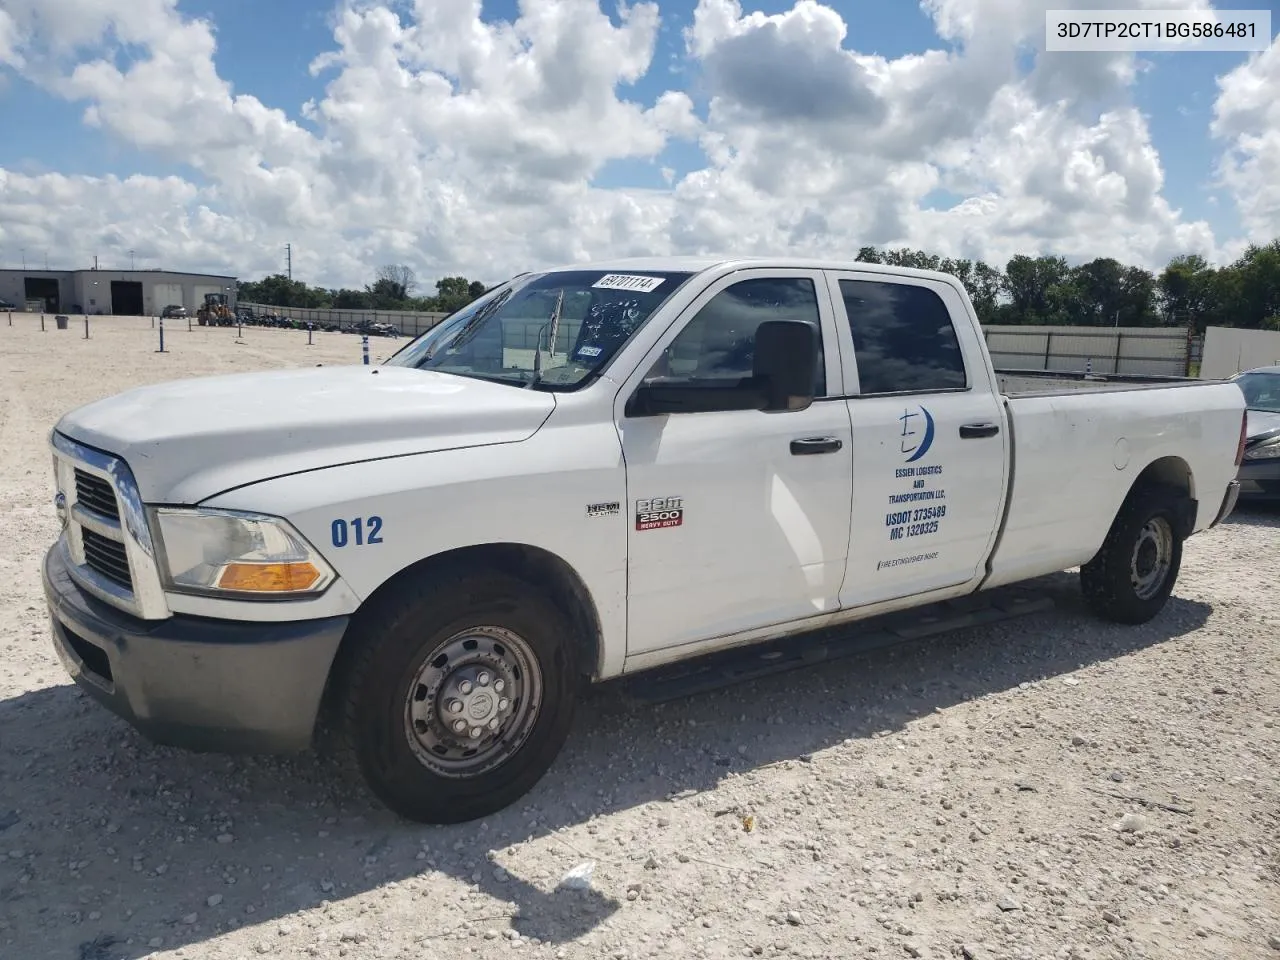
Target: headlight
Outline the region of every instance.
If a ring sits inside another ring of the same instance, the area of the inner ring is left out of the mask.
[[[1265,443],[1246,451],[1243,459],[1250,460],[1275,459],[1280,458],[1280,439],[1276,439]]]
[[[262,515],[227,511],[158,509],[153,514],[159,536],[160,569],[167,589],[187,593],[264,598],[281,598],[319,594],[335,580],[335,572],[286,520]]]

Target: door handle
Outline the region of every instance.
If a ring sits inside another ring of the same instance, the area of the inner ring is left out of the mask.
[[[960,426],[959,431],[960,437],[964,439],[985,438],[995,436],[999,431],[999,425],[990,423],[976,423],[974,424],[965,424]]]
[[[793,455],[810,455],[828,453],[839,451],[843,445],[841,439],[830,437],[812,437],[792,440],[790,444],[790,450]]]

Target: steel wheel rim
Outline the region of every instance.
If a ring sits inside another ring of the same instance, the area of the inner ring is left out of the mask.
[[[1142,600],[1150,599],[1159,592],[1166,580],[1172,565],[1173,541],[1172,528],[1164,517],[1154,517],[1147,521],[1140,530],[1131,556],[1130,571],[1131,583],[1136,596]]]
[[[537,719],[542,699],[543,680],[539,662],[528,642],[511,630],[494,626],[480,626],[467,629],[441,642],[424,658],[409,685],[404,706],[404,734],[418,761],[437,775],[450,778],[476,777],[493,769],[512,756],[527,739]]]

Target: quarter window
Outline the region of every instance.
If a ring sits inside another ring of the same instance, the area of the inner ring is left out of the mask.
[[[947,390],[967,387],[967,380],[963,358],[949,311],[937,293],[925,287],[912,284],[840,279],[839,284],[853,340],[861,395]]]
[[[752,377],[756,330],[762,322],[773,320],[800,320],[811,323],[818,332],[819,351],[815,395],[826,393],[820,317],[815,284],[811,278],[759,278],[742,280],[720,292],[700,310],[664,352],[646,376],[646,380],[739,380]]]

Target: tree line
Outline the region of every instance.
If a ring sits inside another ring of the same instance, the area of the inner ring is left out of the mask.
[[[281,274],[275,274],[258,281],[239,281],[238,286],[238,300],[272,306],[320,309],[376,310],[452,313],[483,294],[488,287],[480,281],[471,281],[461,276],[444,277],[435,282],[435,295],[416,296],[417,280],[412,268],[404,265],[389,265],[379,268],[373,281],[362,289],[313,287]]]
[[[965,285],[983,324],[1040,324],[1094,326],[1189,326],[1202,333],[1207,325],[1280,330],[1280,242],[1279,238],[1264,246],[1250,245],[1235,263],[1215,268],[1199,255],[1177,256],[1158,273],[1103,257],[1072,267],[1063,257],[1014,255],[1002,270],[979,260],[943,258],[920,250],[861,248],[858,261],[938,270],[955,275]]]
[[[1215,268],[1199,255],[1176,256],[1159,273],[1104,257],[1071,267],[1064,257],[1015,255],[1001,269],[979,260],[947,258],[921,250],[860,248],[856,260],[948,272],[965,285],[982,323],[1100,326],[1190,326],[1199,334],[1208,326],[1280,330],[1280,242],[1279,238],[1266,245],[1250,245],[1234,263]],[[453,312],[485,293],[486,284],[457,276],[436,280],[434,296],[414,296],[417,278],[407,265],[380,267],[373,282],[361,290],[311,287],[278,274],[259,281],[240,281],[239,299],[277,306]]]

